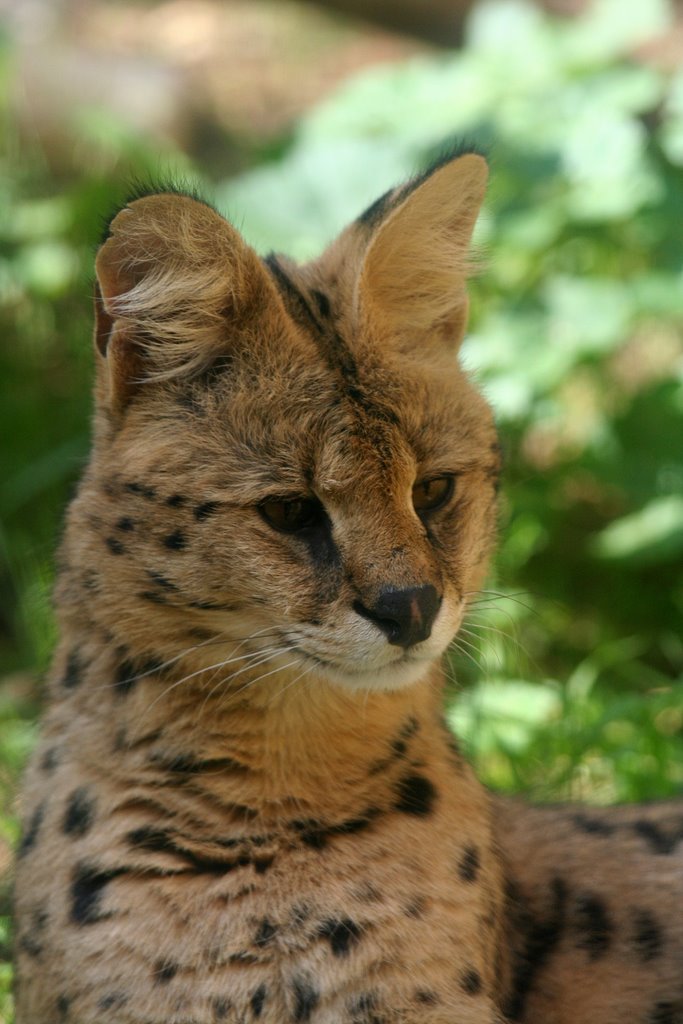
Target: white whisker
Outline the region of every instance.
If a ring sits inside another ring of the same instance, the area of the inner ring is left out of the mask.
[[[267,656],[261,659],[243,667],[235,673],[222,677],[211,689],[205,698],[198,713],[199,718],[206,704],[211,698],[220,688],[224,684],[235,678],[245,670],[255,668],[272,660],[282,654],[290,653],[294,648],[287,647],[274,648],[268,649]],[[227,696],[232,699],[247,689],[254,683],[265,677],[261,676],[256,680],[250,680],[243,684],[235,692],[227,691]],[[266,676],[282,669],[278,667],[266,674]],[[257,655],[265,653],[265,649],[254,653]]]
[[[214,670],[219,670],[235,663],[249,659],[258,659],[263,655],[265,650],[269,652],[267,657],[260,661],[256,661],[257,665],[262,663],[279,652],[280,648],[269,648],[243,654],[195,671],[175,681],[161,692],[144,711],[141,718],[151,710],[157,702],[165,697],[173,690],[199,675]],[[238,675],[247,668],[253,666],[244,666],[234,675]],[[226,681],[232,676],[225,676],[222,681]]]

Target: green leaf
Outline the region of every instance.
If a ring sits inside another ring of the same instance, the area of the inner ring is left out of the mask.
[[[453,730],[472,748],[479,752],[495,749],[499,747],[520,752],[530,743],[535,732],[546,723],[560,716],[562,709],[562,699],[552,684],[542,685],[514,679],[500,679],[482,682],[459,696],[448,712],[448,721]]]
[[[19,278],[29,290],[50,297],[55,297],[65,292],[75,279],[79,268],[79,263],[76,255],[71,247],[58,241],[48,240],[26,246],[17,260],[17,269]]]
[[[416,58],[404,63],[366,70],[343,85],[334,95],[314,109],[302,122],[297,137],[299,146],[315,146],[321,142],[335,144],[346,139],[373,139],[394,146],[401,140],[415,152],[417,147],[431,146],[443,138],[469,131],[490,109],[498,91],[486,68],[466,54],[458,53],[435,58]]]
[[[672,79],[668,96],[664,106],[660,136],[661,145],[669,159],[678,166],[683,166],[683,71],[679,71]]]
[[[251,244],[261,251],[282,250],[299,259],[307,259],[318,254],[335,235],[383,192],[399,182],[416,168],[408,149],[399,140],[391,144],[369,139],[343,139],[334,143],[327,141],[295,148],[282,165],[264,167],[227,182],[217,189],[216,198]]]
[[[661,199],[662,189],[660,181],[645,159],[646,136],[644,126],[631,117],[603,104],[592,103],[589,107],[579,112],[567,123],[561,158],[570,188],[568,200],[570,214],[581,220],[602,221],[621,219],[634,215],[640,208]]]
[[[593,0],[582,17],[573,24],[568,24],[565,33],[565,46],[578,62],[582,64],[607,60],[628,53],[641,43],[663,35],[670,29],[673,21],[672,5],[666,0],[646,0],[629,4],[627,11],[622,0]]]
[[[593,540],[592,551],[598,557],[611,560],[635,560],[640,564],[655,564],[667,561],[683,552],[683,495],[671,495],[653,500],[639,511],[614,521]]]
[[[549,314],[548,325],[548,343],[566,353],[571,351],[574,359],[578,355],[609,351],[626,339],[633,311],[631,291],[626,283],[606,278],[579,278],[564,276],[558,276],[549,279],[543,290]]]

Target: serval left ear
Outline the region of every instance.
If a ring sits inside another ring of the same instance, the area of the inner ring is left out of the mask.
[[[427,342],[433,337],[446,340],[456,348],[465,332],[468,306],[466,280],[471,267],[470,248],[471,237],[484,198],[488,174],[487,162],[479,154],[469,153],[444,163],[390,194],[380,204],[375,217],[382,218],[368,245],[359,280],[359,311],[372,325],[411,345]]]

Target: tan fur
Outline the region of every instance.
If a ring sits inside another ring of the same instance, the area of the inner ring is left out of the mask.
[[[399,189],[340,236],[318,260],[300,268],[282,259],[263,263],[215,211],[187,197],[166,194],[137,200],[118,215],[98,256],[96,428],[92,459],[68,515],[56,599],[61,631],[42,734],[23,787],[24,831],[17,867],[17,1024],[290,1024],[494,1024],[507,1009],[529,1022],[626,1020],[616,978],[625,971],[625,953],[608,962],[609,996],[563,929],[567,957],[543,960],[533,923],[547,920],[553,856],[537,810],[492,804],[441,722],[442,657],[483,577],[495,534],[495,483],[500,461],[491,412],[454,360],[465,319],[468,246],[486,179],[484,161],[470,153]],[[282,533],[266,520],[264,504],[300,497],[319,500],[325,510],[307,534]],[[424,621],[427,593],[439,596],[431,629],[398,642],[381,603],[402,592],[413,630]],[[455,493],[442,508],[419,517],[412,503],[413,486],[455,475]],[[580,885],[592,850],[587,831],[575,828],[568,886]],[[663,972],[649,980],[638,974],[639,1007],[665,1001]],[[623,843],[635,875],[649,852]]]

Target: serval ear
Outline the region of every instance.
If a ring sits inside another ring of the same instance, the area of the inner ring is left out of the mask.
[[[470,240],[485,193],[488,171],[485,159],[476,153],[468,153],[437,165],[418,178],[386,195],[361,217],[361,224],[379,223],[368,244],[359,282],[359,313],[374,327],[411,345],[431,337],[447,338],[454,346],[460,342],[465,330],[468,306],[466,280],[471,269]]]
[[[107,380],[111,408],[121,411],[142,382],[197,375],[230,350],[231,335],[246,330],[258,315],[280,303],[268,275],[256,253],[243,240],[237,231],[210,206],[192,197],[172,192],[144,196],[129,203],[111,221],[108,236],[96,255],[95,340],[101,371]]]

